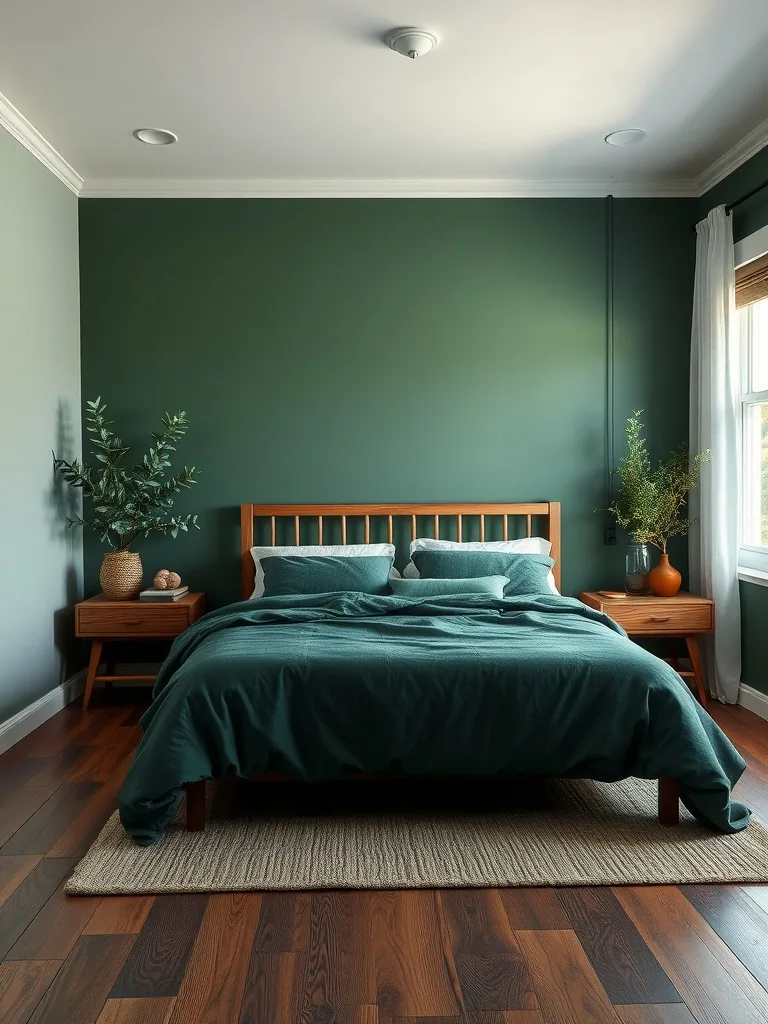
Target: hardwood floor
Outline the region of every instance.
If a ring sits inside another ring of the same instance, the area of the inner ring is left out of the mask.
[[[69,707],[0,757],[0,1020],[3,1024],[470,1024],[754,1024],[768,1021],[768,885],[367,892],[352,891],[91,898],[67,898],[62,885],[113,808],[140,731],[137,724],[148,691],[122,689],[110,698],[99,692],[90,711]],[[768,724],[744,709],[713,706],[713,714],[750,763],[736,793],[768,821]]]

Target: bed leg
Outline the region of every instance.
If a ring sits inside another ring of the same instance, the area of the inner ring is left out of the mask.
[[[658,817],[660,824],[670,826],[679,824],[679,792],[677,779],[661,778],[658,783]]]
[[[206,784],[204,780],[186,784],[186,818],[187,830],[195,832],[203,831],[205,827],[206,797]]]

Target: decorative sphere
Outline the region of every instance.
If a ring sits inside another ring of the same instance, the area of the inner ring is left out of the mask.
[[[178,588],[181,584],[181,578],[179,574],[175,572],[170,572],[166,578],[166,585],[168,589],[173,589]]]
[[[153,580],[153,587],[158,590],[164,590],[168,588],[168,575],[163,575],[162,572],[158,572],[155,576]]]
[[[169,570],[167,569],[162,569],[157,572],[157,576],[167,577],[169,574]]]

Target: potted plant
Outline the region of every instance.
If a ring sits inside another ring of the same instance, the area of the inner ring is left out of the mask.
[[[685,511],[688,492],[698,485],[702,465],[710,460],[710,450],[690,457],[688,444],[682,444],[653,470],[642,433],[641,409],[628,418],[626,427],[627,453],[615,470],[620,479],[619,494],[606,510],[615,518],[618,525],[632,536],[635,544],[628,550],[626,588],[629,593],[652,592],[658,596],[675,596],[681,585],[681,574],[668,563],[667,543],[671,537],[688,533],[691,522]],[[651,571],[649,545],[657,547],[661,553],[659,565]]]
[[[130,550],[130,545],[140,535],[146,537],[155,532],[177,536],[179,530],[186,531],[192,526],[198,527],[196,515],[173,516],[171,511],[176,494],[197,482],[197,469],[184,467],[176,476],[165,478],[176,443],[188,430],[186,412],[163,415],[161,432],[152,434],[153,442],[140,462],[132,466],[123,465],[130,450],[114,432],[104,415],[106,408],[98,397],[95,401],[87,401],[85,417],[95,464],[89,467],[75,459],[71,462],[54,457],[54,467],[72,487],[81,489],[91,508],[90,518],[68,517],[69,526],[90,526],[112,550],[104,554],[99,577],[104,595],[115,600],[131,599],[140,592],[142,580],[142,566],[139,554]]]

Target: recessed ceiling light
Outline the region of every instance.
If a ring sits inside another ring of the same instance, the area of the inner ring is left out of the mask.
[[[614,146],[626,146],[641,142],[646,138],[646,131],[639,129],[627,129],[616,131],[608,134],[604,140],[607,144]]]
[[[143,128],[134,130],[133,134],[135,138],[144,143],[155,146],[160,145],[169,145],[177,142],[178,137],[173,132],[166,130],[154,128]]]

